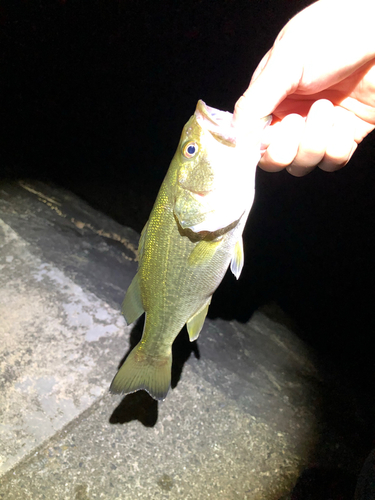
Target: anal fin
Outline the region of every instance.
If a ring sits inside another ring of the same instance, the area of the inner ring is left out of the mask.
[[[127,324],[131,324],[143,314],[144,310],[141,297],[141,293],[139,283],[139,277],[137,272],[134,278],[127,291],[122,305],[122,312],[126,320]]]
[[[190,342],[194,341],[198,338],[206,317],[211,300],[211,296],[206,303],[188,320],[186,324],[189,336]]]
[[[237,279],[239,279],[241,273],[244,265],[244,260],[243,241],[241,236],[238,241],[236,243],[233,254],[230,267],[232,272],[236,278]]]

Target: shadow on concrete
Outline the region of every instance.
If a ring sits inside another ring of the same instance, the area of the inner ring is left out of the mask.
[[[154,427],[157,422],[158,414],[158,402],[153,399],[146,391],[139,391],[132,394],[127,395],[115,409],[112,414],[109,420],[110,424],[126,424],[136,419],[146,427]]]
[[[196,359],[200,359],[199,345],[199,341],[190,342],[186,328],[184,327],[175,340],[172,347],[172,354],[173,358],[172,367],[172,371],[171,386],[173,390],[178,384],[181,377],[184,365],[192,354]]]

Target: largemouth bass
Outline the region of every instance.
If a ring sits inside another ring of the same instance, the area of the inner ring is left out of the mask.
[[[255,125],[253,132],[241,138],[235,135],[235,129],[231,126],[232,114],[212,108],[199,101],[195,113],[184,127],[178,147],[159,192],[148,221],[142,231],[139,246],[139,264],[137,273],[127,291],[122,307],[122,311],[128,324],[132,323],[145,312],[146,318],[141,340],[131,352],[112,381],[110,392],[128,394],[144,388],[154,399],[164,400],[170,387],[173,341],[186,323],[190,341],[197,339],[204,323],[212,295],[221,282],[229,265],[234,275],[239,278],[244,262],[242,234],[254,197],[255,169],[260,157],[260,134],[269,120],[269,116]]]

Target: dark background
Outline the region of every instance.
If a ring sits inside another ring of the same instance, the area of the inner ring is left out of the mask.
[[[153,0],[13,1],[0,2],[0,175],[2,180],[21,177],[42,179],[69,189],[118,221],[141,232],[178,142],[183,125],[193,113],[198,98],[217,108],[232,111],[236,100],[246,88],[252,73],[282,27],[293,15],[311,2],[294,0],[158,1]],[[257,307],[273,299],[295,320],[300,335],[317,349],[322,359],[340,369],[347,384],[354,387],[369,429],[369,447],[372,437],[374,373],[374,249],[375,180],[374,159],[375,136],[370,136],[359,147],[350,163],[342,170],[330,174],[317,170],[303,178],[295,178],[284,172],[273,174],[258,171],[256,201],[245,232],[245,267],[239,283],[229,275],[215,295],[209,315],[246,321]]]

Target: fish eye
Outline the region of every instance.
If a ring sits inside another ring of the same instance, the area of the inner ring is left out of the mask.
[[[184,145],[183,150],[183,155],[187,158],[191,158],[195,156],[197,154],[198,150],[198,146],[196,142],[192,141],[189,142]]]

